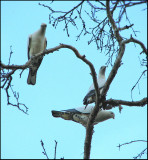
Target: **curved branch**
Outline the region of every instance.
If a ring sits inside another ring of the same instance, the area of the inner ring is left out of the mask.
[[[0,63],[2,68],[5,69],[21,69],[23,70],[27,68],[31,65],[31,61],[35,58],[40,56],[44,56],[46,54],[53,53],[51,52],[57,51],[62,48],[66,48],[70,49],[74,52],[76,56],[88,65],[89,65],[91,72],[96,93],[96,106],[95,106],[93,111],[90,116],[90,118],[87,124],[86,134],[85,147],[84,152],[89,153],[89,156],[90,154],[90,143],[92,138],[93,128],[93,123],[97,114],[99,110],[99,107],[96,107],[100,105],[98,104],[101,103],[101,99],[99,98],[100,96],[99,86],[98,86],[96,74],[93,64],[85,58],[85,55],[83,55],[83,56],[79,54],[78,50],[72,46],[64,44],[60,44],[59,46],[49,49],[41,53],[39,53],[34,56],[23,65],[6,65],[2,63]],[[89,152],[88,151],[89,149]]]
[[[147,97],[143,98],[142,100],[136,101],[128,101],[120,100],[110,99],[105,101],[105,102],[103,103],[108,104],[112,106],[126,105],[129,106],[137,106],[142,107],[147,104]]]
[[[133,141],[127,142],[122,144],[118,144],[120,145],[116,147],[119,147],[119,151],[121,146],[129,144],[136,142],[148,142],[145,140],[135,140]]]
[[[133,42],[139,44],[143,50],[143,51],[147,56],[147,50],[144,44],[140,41],[136,39],[131,36],[131,38],[124,41],[126,42],[124,43],[128,43]]]
[[[35,58],[40,57],[38,56],[43,56],[47,54],[52,53],[55,51],[57,51],[62,48],[66,48],[70,49],[74,52],[76,56],[88,65],[89,65],[93,79],[94,85],[97,90],[98,94],[99,92],[99,88],[98,86],[96,74],[93,64],[85,58],[85,55],[82,56],[82,54],[81,56],[77,49],[70,45],[62,44],[59,45],[53,48],[47,50],[41,53],[39,53],[34,56],[30,59],[23,65],[6,65],[1,62],[0,63],[1,68],[4,69],[13,69],[17,70],[20,69],[25,70],[23,69],[29,68],[30,64],[31,66],[31,61]],[[97,96],[99,97],[99,93]]]
[[[32,57],[23,65],[6,65],[1,62],[0,63],[1,68],[4,69],[11,69],[16,71],[16,70],[20,69],[25,70],[23,69],[29,68],[29,65],[30,67],[32,61],[36,58],[40,56],[43,56],[47,54],[52,53],[55,51],[57,51],[62,48],[66,48],[70,49],[74,52],[76,56],[88,65],[89,65],[91,72],[91,73],[93,80],[94,85],[96,93],[96,98],[97,100],[100,95],[99,88],[97,81],[97,79],[96,75],[97,75],[94,68],[93,64],[85,58],[85,55],[82,56],[82,54],[81,56],[77,49],[70,45],[62,44],[59,45],[53,48],[47,50],[41,53],[39,53]],[[94,111],[91,117],[93,118],[93,122],[95,118],[96,117],[92,117],[94,116],[98,114],[94,113],[96,111]]]

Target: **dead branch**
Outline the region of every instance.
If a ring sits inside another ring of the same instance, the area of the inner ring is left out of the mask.
[[[132,88],[131,91],[131,99],[133,100],[132,96],[132,92],[136,86],[139,82],[142,77],[147,70],[144,70],[136,83]]]
[[[130,39],[125,40],[125,43],[129,43],[132,42],[139,44],[141,46],[142,50],[146,55],[147,57],[147,50],[144,44],[140,41],[132,37],[132,34],[130,38]]]
[[[127,3],[120,5],[117,6],[119,7],[123,7],[123,6],[127,7],[131,7],[137,5],[144,4],[142,3],[147,3],[147,1],[145,0],[144,1],[136,2],[131,2],[133,1],[129,2],[127,0]],[[126,1],[125,0],[125,2],[126,2]]]
[[[58,142],[55,140],[55,148],[54,159],[56,159],[56,157],[57,145]]]
[[[120,105],[124,105],[132,107],[133,106],[142,107],[147,104],[147,97],[143,98],[142,100],[136,101],[128,101],[120,100],[110,99],[105,101],[104,103],[112,106],[113,107]]]
[[[43,149],[43,152],[42,153],[47,157],[45,158],[49,159],[45,149],[43,141],[41,139],[40,143],[41,141],[41,145]]]
[[[147,141],[145,140],[133,140],[135,141],[131,141],[126,143],[120,144],[117,146],[119,149],[120,151],[120,147],[124,145],[126,145],[137,142],[146,142],[147,144]],[[139,158],[140,159],[141,158],[144,153],[145,155],[145,151],[148,149],[146,147],[142,152],[137,155],[138,156],[133,157],[134,159],[138,159]]]
[[[133,157],[134,159],[138,159],[139,158],[140,159],[141,158],[144,153],[145,155],[145,151],[148,149],[146,147],[142,152],[137,155],[138,156]]]
[[[132,24],[128,26],[129,25],[127,25],[121,28],[118,28],[119,32],[120,31],[127,29],[128,29],[134,25],[135,24]]]
[[[148,142],[145,140],[135,140],[133,141],[127,142],[122,144],[118,144],[120,145],[116,147],[119,147],[119,151],[121,146],[129,144],[136,142]]]
[[[0,87],[1,88],[5,89],[7,98],[7,105],[10,105],[16,107],[21,111],[26,114],[28,114],[28,107],[24,104],[19,102],[19,93],[13,90],[12,85],[12,76],[15,72],[18,69],[15,69],[15,68],[10,71],[9,72],[9,68],[6,69],[2,67],[2,65],[0,66],[1,72],[1,76],[0,74],[1,82],[2,83],[3,83]],[[12,94],[16,101],[16,103],[14,103],[10,102],[10,95],[9,90],[11,89]],[[8,65],[5,66],[10,66],[10,63],[13,52],[12,50],[12,46],[10,46],[10,54],[9,58]],[[1,60],[0,63],[1,65]]]

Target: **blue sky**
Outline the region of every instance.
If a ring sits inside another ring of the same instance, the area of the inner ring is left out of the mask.
[[[7,105],[7,98],[4,90],[1,91],[1,153],[1,159],[18,158],[34,158],[47,159],[42,153],[43,152],[40,142],[41,138],[45,145],[49,158],[54,158],[54,148],[55,144],[54,140],[58,141],[57,152],[57,158],[83,158],[84,143],[85,137],[85,130],[83,126],[74,122],[52,117],[51,110],[60,110],[74,108],[82,106],[82,101],[89,87],[92,83],[92,78],[90,75],[90,70],[88,66],[76,57],[72,51],[67,49],[62,49],[52,54],[46,55],[38,71],[37,78],[37,82],[35,86],[31,86],[27,84],[28,69],[24,71],[20,79],[20,71],[17,71],[13,77],[13,89],[20,93],[20,102],[25,103],[29,110],[29,115],[25,115],[16,108]],[[12,54],[11,64],[25,64],[27,60],[27,44],[28,36],[40,28],[40,24],[44,22],[47,26],[46,36],[48,41],[47,49],[54,47],[62,43],[68,44],[74,46],[82,55],[85,54],[87,59],[93,63],[97,73],[100,67],[106,63],[108,57],[97,49],[95,44],[87,45],[88,37],[83,37],[78,41],[76,41],[76,35],[81,31],[71,28],[72,33],[68,38],[61,25],[55,29],[49,24],[48,19],[49,10],[38,5],[39,1],[21,1],[23,2],[1,1],[1,61],[7,65],[10,51],[10,46],[12,46],[13,56]],[[144,142],[135,143],[122,147],[120,151],[116,146],[120,144],[134,140],[140,139],[147,140],[147,107],[132,107],[124,106],[121,115],[117,107],[111,110],[115,113],[115,120],[111,119],[95,126],[95,132],[92,141],[91,158],[108,158],[112,159],[131,158],[141,152],[146,146]],[[130,44],[126,47],[125,55],[122,60],[123,64],[120,68],[107,94],[107,99],[111,98],[115,99],[130,100],[131,102],[131,97],[130,93],[131,89],[136,82],[143,71],[143,67],[140,66],[139,59],[145,58],[143,55],[139,56],[141,49],[138,45]],[[129,16],[134,26],[137,33],[137,39],[141,40],[146,46],[147,42],[147,20],[146,11],[141,10],[146,7],[142,5],[128,10]],[[143,77],[139,84],[140,90],[140,94],[137,86],[133,92],[133,100],[139,100],[147,96],[147,77]],[[49,5],[54,6],[57,10],[61,9],[68,10],[80,2],[55,2],[51,4],[47,2],[40,2]],[[128,38],[133,34],[131,30],[120,33]],[[107,78],[112,68],[109,66],[106,71]],[[15,102],[12,95],[10,101]],[[145,154],[142,158],[146,158]]]

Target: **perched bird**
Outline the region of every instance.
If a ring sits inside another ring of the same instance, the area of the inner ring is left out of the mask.
[[[47,43],[47,41],[45,36],[46,26],[48,26],[44,23],[42,23],[40,29],[34,33],[29,36],[28,43],[28,60],[33,56],[38,53],[42,52],[46,49]],[[37,71],[43,59],[43,57],[41,56],[39,57],[38,57],[32,62],[32,66],[29,69],[29,73],[27,81],[27,83],[31,85],[35,85],[36,81],[36,79]]]
[[[87,94],[86,95],[83,100],[83,104],[87,106],[89,104],[95,102],[95,91],[94,84],[92,84],[89,89]],[[106,66],[102,66],[99,71],[99,73],[97,81],[99,86],[100,92],[101,93],[105,84],[106,80],[105,75]]]
[[[92,111],[94,107],[93,105],[88,105],[86,109],[85,110],[85,106],[73,109],[71,109],[59,111],[52,110],[52,116],[55,117],[61,117],[63,119],[67,120],[71,120],[73,121],[81,124],[85,127],[86,127],[89,116]],[[102,108],[98,113],[95,120],[94,125],[99,123],[100,122],[107,120],[111,118],[115,119],[115,114],[111,111],[102,110]]]

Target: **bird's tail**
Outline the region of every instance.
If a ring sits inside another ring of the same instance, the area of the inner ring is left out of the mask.
[[[88,104],[86,96],[83,100],[83,104],[85,105],[89,105]]]
[[[36,83],[36,77],[39,66],[40,66],[43,59],[42,55],[41,57],[39,57],[33,60],[32,65],[33,66],[29,69],[29,73],[27,81],[28,84],[35,85]]]
[[[29,69],[29,73],[27,81],[27,83],[31,85],[35,85],[36,83],[36,78],[37,72],[33,72],[33,70],[31,69]]]
[[[51,113],[52,111],[52,116],[55,117],[61,117],[61,112],[59,111],[52,110]]]
[[[51,113],[52,111],[52,116],[55,117],[60,117],[66,120],[72,120],[73,114],[72,114],[69,112],[65,112],[52,110]]]

